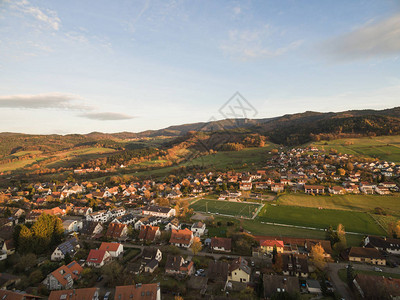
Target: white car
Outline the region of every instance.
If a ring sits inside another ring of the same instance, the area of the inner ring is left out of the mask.
[[[382,272],[382,269],[378,268],[379,267],[374,267],[374,271],[377,272]]]

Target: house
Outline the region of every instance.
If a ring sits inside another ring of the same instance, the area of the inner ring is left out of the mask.
[[[135,285],[121,286],[115,286],[115,292],[114,299],[117,300],[161,300],[161,292],[159,283],[145,284],[139,283]]]
[[[362,262],[374,264],[379,265],[386,265],[386,260],[379,250],[373,248],[355,247],[351,247],[349,254],[349,261],[358,262]]]
[[[76,261],[74,261],[67,265],[64,265],[52,272],[47,276],[43,282],[46,286],[48,290],[54,290],[69,289],[73,287],[74,280],[78,279],[83,269]]]
[[[180,247],[189,248],[191,245],[193,241],[193,232],[190,230],[186,228],[182,230],[172,230],[171,233],[170,243],[178,247]]]
[[[77,232],[81,230],[83,226],[83,224],[82,220],[69,218],[70,219],[64,219],[62,223],[65,233]]]
[[[193,232],[194,236],[200,237],[204,235],[205,233],[206,227],[205,223],[199,221],[195,223],[191,226],[191,231]]]
[[[102,242],[99,248],[99,250],[103,250],[109,252],[110,256],[114,258],[120,257],[123,253],[124,249],[123,248],[123,244],[114,242],[110,243],[104,242]]]
[[[250,182],[240,182],[239,187],[240,190],[248,191],[252,189],[252,183]]]
[[[271,191],[276,193],[283,192],[285,187],[283,183],[272,183],[271,186]]]
[[[282,262],[282,269],[283,275],[290,276],[304,277],[304,278],[308,277],[309,271],[307,257],[306,255],[296,254],[281,254]]]
[[[110,223],[107,230],[106,235],[107,238],[112,239],[120,239],[118,240],[126,239],[128,235],[128,229],[127,225],[123,224],[114,223]]]
[[[142,214],[144,215],[148,215],[165,218],[169,218],[175,216],[176,213],[174,209],[168,207],[152,206],[147,206],[142,208]]]
[[[158,226],[154,226],[144,225],[146,226],[142,226],[141,230],[140,230],[138,238],[142,241],[150,242],[154,242],[154,240],[160,237],[161,233]]]
[[[212,240],[211,241],[210,246],[213,251],[230,252],[231,252],[232,249],[231,244],[231,238],[227,238],[215,237],[210,239]]]
[[[94,288],[71,289],[66,290],[52,291],[49,296],[47,300],[99,300],[99,289],[94,287]]]
[[[224,261],[214,260],[215,261],[210,261],[208,265],[208,270],[207,275],[210,281],[215,282],[221,282],[226,283],[228,276],[229,269],[229,265],[228,263]]]
[[[346,189],[345,191],[344,187],[340,186],[332,186],[334,187],[329,187],[328,189],[329,193],[337,195],[335,194],[344,194],[346,193]]]
[[[232,262],[229,268],[228,281],[231,281],[243,283],[248,283],[250,280],[251,269],[250,268],[247,261],[241,257],[238,258]]]
[[[16,291],[12,291],[8,290],[0,289],[0,298],[4,300],[6,299],[9,300],[38,300],[43,298],[38,296],[37,296],[25,293],[26,292]]]
[[[322,294],[321,286],[318,280],[308,279],[307,278],[306,283],[307,292],[311,294],[315,294],[319,295]]]
[[[181,224],[180,224],[178,219],[176,218],[173,219],[165,226],[165,230],[170,231],[173,229],[176,230],[181,229]]]
[[[90,251],[86,261],[86,265],[89,266],[98,268],[101,267],[106,263],[112,259],[112,258],[109,252],[104,250],[92,249]]]
[[[149,273],[153,273],[162,259],[162,252],[157,248],[145,248],[143,249],[141,265],[144,266],[144,271]]]
[[[264,240],[260,242],[260,248],[261,248],[263,252],[268,253],[268,254],[273,253],[274,248],[276,248],[278,254],[279,253],[283,253],[284,247],[284,242],[280,240],[276,240]]]
[[[364,240],[364,246],[370,248],[374,248],[381,251],[385,251],[392,254],[400,254],[400,239],[388,238],[384,237],[372,236],[367,236]]]
[[[278,275],[273,275],[263,274],[264,297],[266,299],[270,299],[278,294],[286,292],[290,294],[295,294],[300,293],[300,286],[298,277],[290,277]],[[279,299],[279,297],[276,298]]]
[[[7,273],[0,273],[0,290],[5,289],[13,289],[15,288],[17,284],[21,282],[21,278],[17,276]]]
[[[66,241],[61,244],[55,249],[51,255],[51,260],[54,261],[59,261],[64,259],[66,254],[68,253],[71,258],[72,258],[80,247],[80,246],[77,239],[76,238],[72,238],[72,239]]]
[[[354,277],[353,283],[357,291],[361,297],[359,298],[368,299],[400,299],[400,279],[392,278],[387,278],[383,276],[378,276],[370,275],[359,273]]]
[[[93,237],[102,233],[103,229],[104,229],[100,222],[97,222],[84,220],[82,228],[80,232],[82,235],[86,235],[92,237]]]
[[[105,210],[101,210],[101,211],[94,212],[88,215],[86,215],[86,220],[91,221],[97,222],[104,223],[108,221],[108,215],[106,211]]]
[[[85,216],[86,218],[86,216],[91,214],[92,212],[93,214],[93,209],[90,207],[77,207],[77,206],[73,208],[73,214],[78,215]]]
[[[323,194],[325,191],[325,187],[320,185],[304,185],[305,193],[310,194]]]
[[[305,239],[304,244],[304,248],[310,253],[313,246],[317,245],[317,244],[321,245],[324,250],[324,254],[325,258],[330,258],[332,254],[332,249],[330,241],[326,240],[316,239]]]
[[[169,255],[167,258],[165,266],[165,270],[166,274],[173,275],[185,276],[189,276],[193,274],[194,272],[194,263],[191,261],[185,261],[183,257],[181,256],[177,256]]]
[[[138,217],[130,213],[118,217],[113,220],[112,222],[115,223],[125,224],[128,225],[136,222],[137,218]]]
[[[376,184],[372,183],[365,182],[361,182],[360,185],[360,191],[365,194],[374,194],[374,191],[376,187]]]

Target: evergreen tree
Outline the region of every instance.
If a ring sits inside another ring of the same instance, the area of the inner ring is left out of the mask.
[[[19,233],[18,242],[19,251],[25,253],[32,252],[33,248],[32,247],[33,238],[32,233],[30,229],[24,225],[22,225]]]

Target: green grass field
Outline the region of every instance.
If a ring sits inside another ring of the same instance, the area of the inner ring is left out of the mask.
[[[281,205],[293,206],[310,207],[316,208],[321,207],[325,209],[332,209],[345,210],[369,212],[373,211],[375,208],[379,207],[385,210],[387,214],[390,214],[396,216],[400,216],[400,195],[390,195],[386,196],[376,195],[343,195],[321,196],[314,196],[303,194],[285,194],[278,197],[278,204]]]
[[[322,239],[326,239],[326,232],[319,230],[314,230],[299,228],[293,228],[275,225],[265,224],[261,223],[257,217],[255,220],[247,219],[240,219],[221,216],[215,216],[215,222],[222,221],[222,226],[215,228],[208,228],[209,232],[209,236],[213,236],[226,237],[227,226],[225,226],[227,221],[234,222],[236,226],[241,227],[248,231],[254,235],[260,235],[282,237],[282,236],[300,238]],[[348,246],[359,246],[363,236],[358,235],[348,234],[347,233],[346,238]]]
[[[386,235],[385,231],[375,222],[371,216],[366,213],[340,210],[323,209],[289,206],[277,206],[267,205],[262,210],[257,217],[256,220],[268,222],[310,227],[319,228],[326,228],[330,226],[336,227],[340,223],[345,226],[346,231],[353,232],[380,235]]]
[[[378,272],[371,270],[372,271],[360,270],[354,270],[354,274],[363,274],[377,276],[383,277],[382,276],[389,278],[389,277],[394,278],[400,279],[400,274],[383,272]],[[347,270],[345,269],[340,269],[338,272],[339,277],[342,281],[347,283]]]
[[[324,141],[314,142],[310,144],[320,149],[323,149],[328,151],[331,149],[335,149],[341,153],[346,153],[356,155],[361,155],[374,158],[396,162],[400,162],[400,136],[380,136],[376,137],[352,138],[339,139],[330,141]]]
[[[225,215],[238,216],[248,217],[252,217],[257,210],[260,206],[259,204],[251,203],[232,202],[226,201],[214,200],[202,199],[190,205],[190,208],[194,208],[194,211],[201,212],[207,212],[215,214],[216,213]]]
[[[24,167],[33,163],[37,162],[37,159],[29,159],[25,160],[22,160],[8,163],[4,164],[0,164],[0,172],[9,171],[13,171]]]
[[[275,148],[277,146],[274,144],[268,144],[261,148],[246,148],[240,151],[222,151],[212,155],[208,155],[193,159],[192,161],[184,163],[183,165],[203,165],[207,167],[212,167],[216,169],[225,170],[228,168],[233,168],[237,170],[249,168],[247,167],[252,166],[264,166],[270,156],[268,153],[271,149]]]

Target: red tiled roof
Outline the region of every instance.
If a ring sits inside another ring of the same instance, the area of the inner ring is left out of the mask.
[[[115,251],[113,252],[117,251],[121,244],[120,243],[110,242],[112,243],[102,242],[101,247],[100,245],[99,250],[110,251]]]
[[[52,291],[47,299],[50,300],[89,300],[93,299],[95,294],[97,290],[97,288],[85,288],[81,289],[74,289],[66,290]]]
[[[260,246],[269,247],[275,247],[273,246],[280,247],[284,247],[284,242],[281,240],[265,240],[261,242],[260,241]]]
[[[96,263],[99,264],[103,261],[106,251],[104,250],[92,249],[89,254],[87,258],[86,262],[92,263]]]
[[[116,286],[114,299],[123,300],[141,299],[144,300],[156,300],[157,298],[157,292],[159,288],[158,283],[153,283],[155,284],[142,284],[123,286]]]
[[[187,228],[186,228],[182,230],[178,230],[172,229],[172,231],[170,241],[170,243],[189,244],[191,240],[193,235],[192,231]]]

